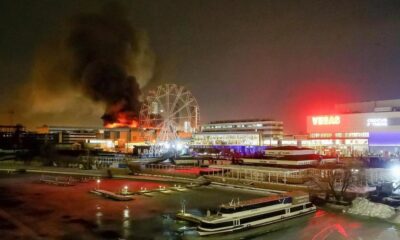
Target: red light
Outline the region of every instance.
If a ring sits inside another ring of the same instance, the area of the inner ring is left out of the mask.
[[[335,115],[331,115],[329,116],[314,116],[312,117],[312,121],[313,125],[339,125],[341,121],[340,116]]]
[[[312,240],[327,239],[325,238],[331,234],[331,232],[335,231],[339,233],[344,237],[347,239],[349,237],[346,231],[342,225],[337,223],[328,226],[324,228],[316,234],[313,236]]]

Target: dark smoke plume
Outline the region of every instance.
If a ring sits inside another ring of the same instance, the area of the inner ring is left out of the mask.
[[[128,21],[125,15],[117,8],[108,6],[101,14],[89,14],[78,16],[72,20],[70,32],[66,44],[72,54],[72,74],[71,78],[74,84],[78,85],[85,94],[95,101],[105,102],[106,106],[106,111],[102,118],[105,124],[118,121],[118,116],[121,112],[128,113],[127,116],[134,117],[139,110],[140,104],[139,99],[140,93],[140,89],[135,77],[128,74],[128,69],[131,65],[132,57],[138,50],[139,47],[137,33]]]
[[[58,124],[83,124],[96,121],[102,114],[103,124],[119,123],[114,126],[133,126],[136,121],[140,105],[140,88],[145,86],[148,81],[152,79],[155,59],[146,34],[133,28],[124,9],[120,6],[115,4],[107,4],[100,13],[80,14],[72,17],[60,30],[58,35],[52,36],[38,48],[32,67],[31,80],[22,88],[20,100],[28,98],[31,105],[27,106],[25,99],[19,103],[19,112],[24,112],[26,121],[33,119],[39,120],[35,124],[43,123]],[[104,112],[98,111],[104,108]]]

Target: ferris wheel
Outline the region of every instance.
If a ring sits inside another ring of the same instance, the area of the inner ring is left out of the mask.
[[[174,84],[159,85],[155,90],[149,91],[148,95],[145,97],[140,111],[139,120],[140,126],[144,128],[152,128],[158,130],[157,142],[170,142],[176,140],[179,132],[188,133],[193,133],[198,128],[199,116],[199,108],[196,100],[189,90],[181,86]]]

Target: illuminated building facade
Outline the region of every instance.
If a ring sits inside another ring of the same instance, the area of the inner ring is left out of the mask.
[[[397,155],[400,147],[400,99],[394,100],[376,101],[335,105],[335,111],[341,114],[312,116],[307,116],[307,131],[309,134],[309,140],[301,141],[301,145],[304,146],[316,148],[326,153],[337,153],[343,155],[348,155],[357,156],[370,154],[391,155]]]
[[[67,144],[82,143],[80,144],[87,142],[87,140],[92,139],[96,139],[99,135],[99,128],[93,127],[81,127],[59,126],[50,126],[44,125],[46,126],[38,127],[36,132],[40,133],[45,134],[45,133],[54,134],[57,136],[57,143],[62,144]]]
[[[283,135],[283,121],[277,121],[269,119],[245,119],[243,120],[234,120],[218,121],[210,122],[209,124],[205,124],[201,126],[201,132],[204,133],[222,133],[220,134],[227,133],[260,133],[262,140],[271,140],[271,139],[275,140],[282,139]]]
[[[203,145],[207,146],[210,145],[217,145],[240,146],[260,146],[262,142],[261,134],[256,132],[251,133],[235,132],[205,132],[199,133],[194,135],[192,141],[192,145],[198,145],[196,146]]]
[[[239,152],[243,154],[249,154],[266,148],[262,146],[275,146],[279,143],[283,136],[283,122],[267,119],[246,119],[244,120],[239,120],[217,121],[201,126],[201,132],[193,134],[192,141],[189,143],[195,148],[221,148],[233,152]]]

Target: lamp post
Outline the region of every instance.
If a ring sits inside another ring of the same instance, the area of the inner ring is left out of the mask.
[[[98,191],[99,189],[101,180],[99,179],[96,180],[97,186]]]

